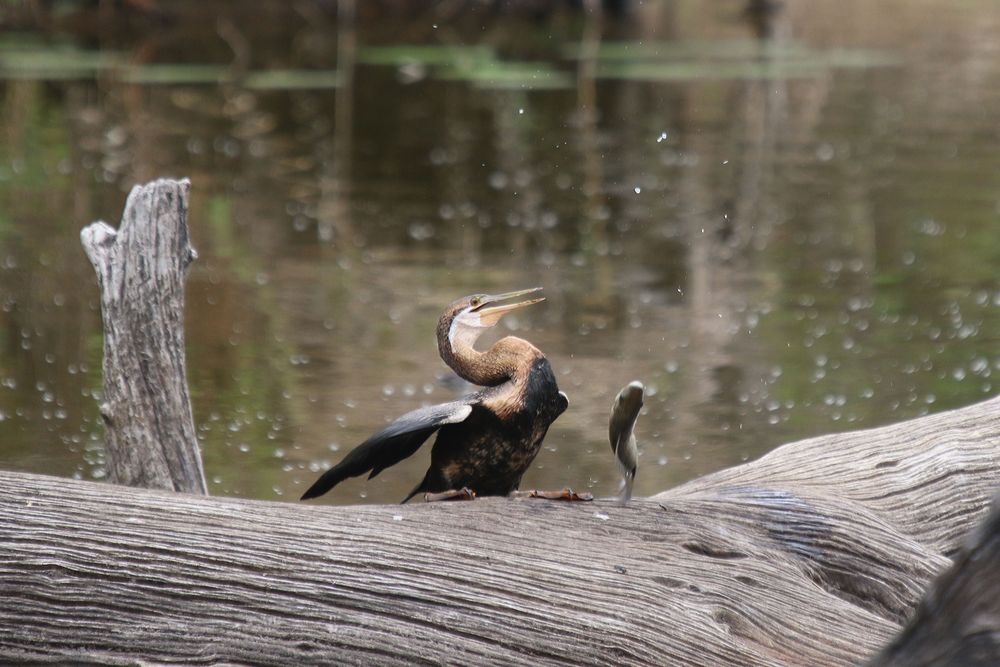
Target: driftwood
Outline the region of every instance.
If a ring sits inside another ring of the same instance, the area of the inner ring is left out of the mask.
[[[871,663],[869,667],[929,667],[943,665],[961,665],[965,667],[994,667],[1000,663],[1000,496],[998,496],[986,521],[973,534],[956,558],[954,564],[932,584],[905,630]]]
[[[189,181],[161,180],[132,188],[118,232],[103,222],[96,222],[81,231],[81,241],[97,273],[100,288],[104,334],[103,387],[105,397],[100,409],[107,428],[107,460],[110,480],[120,484],[207,494],[207,489],[198,446],[186,380],[184,348],[184,281],[187,267],[197,256],[189,240],[187,221]]]
[[[151,662],[289,664],[855,665],[873,655],[898,632],[932,578],[948,565],[964,534],[987,510],[990,492],[1000,484],[1000,403],[1000,399],[871,431],[827,436],[784,446],[757,461],[712,475],[623,508],[610,501],[587,503],[497,499],[402,506],[323,507],[192,496],[0,472],[0,662],[23,660],[112,663]]]
[[[854,665],[877,653],[908,619],[931,579],[956,559],[902,634],[872,664],[933,664],[947,658],[996,663],[999,518],[994,517],[963,552],[962,535],[985,513],[991,492],[1000,485],[1000,403],[1000,399],[884,428],[793,443],[757,460],[623,507],[614,502],[576,503],[502,499],[406,506],[317,507],[197,496],[0,472],[0,663],[30,660],[64,663],[133,664],[140,662],[299,664]],[[202,477],[184,379],[182,314],[184,270],[193,256],[185,227],[187,182],[158,182],[132,191],[118,238],[105,224],[94,225],[82,234],[101,283],[106,332],[105,385],[112,478],[124,484],[182,488]]]

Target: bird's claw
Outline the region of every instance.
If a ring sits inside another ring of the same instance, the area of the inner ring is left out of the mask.
[[[593,495],[589,492],[585,492],[579,493],[568,487],[558,491],[548,491],[533,489],[527,492],[527,498],[536,498],[556,500],[577,501],[593,501]]]
[[[426,493],[424,496],[425,502],[433,502],[449,500],[474,500],[476,497],[476,493],[467,487],[463,487],[460,489],[454,489],[442,492],[434,493]]]

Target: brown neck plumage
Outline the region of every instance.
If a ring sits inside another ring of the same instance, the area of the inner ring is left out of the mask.
[[[438,343],[440,356],[455,373],[467,381],[480,386],[496,386],[504,383],[521,373],[527,373],[536,359],[541,358],[541,352],[529,342],[520,338],[509,336],[498,341],[485,352],[479,352],[473,346],[477,335],[472,335],[449,337],[449,327],[440,325],[438,332]]]

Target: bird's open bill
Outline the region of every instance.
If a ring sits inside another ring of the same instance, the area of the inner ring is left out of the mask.
[[[503,315],[513,310],[544,301],[544,296],[510,303],[502,303],[542,291],[541,287],[527,289],[492,295],[487,295],[480,297],[480,303],[471,310],[478,314],[482,324],[489,326],[495,325]]]

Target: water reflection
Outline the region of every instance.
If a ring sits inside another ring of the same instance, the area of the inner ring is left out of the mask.
[[[397,414],[467,392],[437,358],[432,332],[442,307],[461,294],[545,285],[548,302],[503,323],[547,352],[572,405],[555,424],[525,484],[548,488],[568,483],[604,495],[615,491],[615,469],[605,437],[610,400],[625,382],[641,378],[649,391],[637,435],[642,453],[636,493],[649,494],[699,474],[754,457],[789,439],[888,422],[979,400],[998,392],[992,374],[1000,371],[1000,215],[997,118],[1000,108],[1000,69],[994,56],[1000,10],[985,0],[943,9],[928,2],[896,2],[891,7],[831,2],[792,2],[752,23],[734,2],[712,12],[688,11],[695,3],[657,3],[628,20],[590,13],[543,25],[511,17],[490,20],[481,43],[467,49],[457,27],[370,21],[349,2],[305,18],[268,5],[267,23],[233,15],[218,23],[183,9],[179,28],[143,41],[117,33],[103,40],[134,63],[194,62],[220,66],[228,78],[217,84],[137,84],[104,68],[65,78],[36,69],[1,81],[0,192],[0,466],[83,477],[101,477],[104,460],[97,414],[101,341],[96,285],[77,238],[82,224],[119,214],[130,184],[165,174],[192,178],[191,229],[200,254],[188,282],[188,358],[193,401],[213,493],[296,498],[316,474]],[[397,501],[426,469],[426,452],[371,481],[346,483],[331,494],[335,502]],[[278,89],[229,75],[234,61],[241,71],[322,69],[338,61],[336,90],[306,77]],[[219,77],[218,70],[185,70],[175,76]],[[400,52],[403,42],[435,47]],[[0,55],[25,46],[0,42]]]

